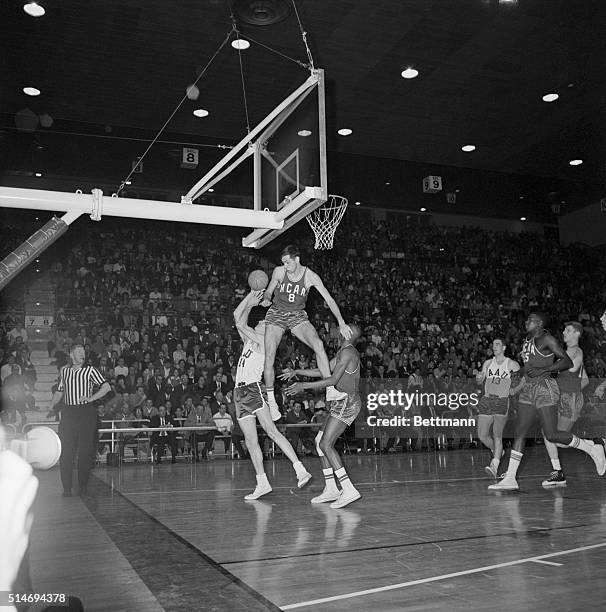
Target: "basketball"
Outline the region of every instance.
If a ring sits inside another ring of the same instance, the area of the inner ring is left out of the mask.
[[[33,468],[45,470],[52,468],[59,460],[61,453],[61,442],[56,432],[48,427],[42,426],[31,429],[26,436],[27,445],[26,456],[26,460],[31,464]]]
[[[248,279],[248,284],[252,290],[262,290],[266,288],[269,282],[268,275],[262,270],[254,270],[249,274]]]

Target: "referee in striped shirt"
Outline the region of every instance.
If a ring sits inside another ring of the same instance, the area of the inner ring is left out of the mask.
[[[95,367],[84,365],[86,357],[83,345],[75,345],[70,352],[72,365],[63,367],[60,371],[58,387],[52,399],[51,410],[63,399],[65,404],[61,411],[61,418],[59,426],[59,434],[62,446],[60,462],[60,470],[63,489],[63,496],[67,497],[72,495],[72,476],[75,453],[78,449],[78,482],[80,495],[86,494],[89,477],[95,455],[95,434],[97,423],[97,409],[93,402],[105,396],[111,389],[110,385]],[[100,385],[99,390],[93,394],[93,385]]]

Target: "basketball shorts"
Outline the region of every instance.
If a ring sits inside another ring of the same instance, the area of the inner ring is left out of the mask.
[[[537,409],[547,407],[557,407],[560,399],[560,392],[556,380],[551,378],[532,380],[530,382],[527,380],[519,395],[518,403],[530,405]]]
[[[480,400],[478,407],[478,413],[481,415],[486,415],[490,416],[499,415],[503,416],[507,415],[509,404],[509,397],[501,397],[494,395],[485,395]]]
[[[264,406],[268,405],[267,396],[265,388],[260,382],[256,382],[245,385],[235,387],[233,393],[233,398],[236,409],[236,414],[238,419],[254,417],[256,412],[260,411]]]
[[[268,311],[265,318],[266,325],[269,324],[280,327],[285,330],[291,330],[303,323],[308,321],[308,316],[305,310],[284,311],[272,306]]]
[[[571,393],[561,392],[559,405],[558,406],[558,415],[574,421],[575,421],[579,418],[584,402],[582,393]]]
[[[351,425],[360,412],[361,408],[361,399],[359,395],[347,395],[344,399],[328,401],[329,415],[343,422],[348,426]]]

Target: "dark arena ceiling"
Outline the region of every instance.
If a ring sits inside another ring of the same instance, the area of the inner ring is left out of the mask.
[[[329,188],[368,205],[414,209],[429,203],[431,209],[509,217],[524,213],[535,219],[553,220],[550,204],[563,202],[562,212],[589,204],[606,195],[606,1],[590,0],[297,0],[296,5],[316,66],[326,69]],[[0,5],[2,40],[0,104],[0,184],[70,191],[93,182],[107,190],[117,187],[180,101],[232,29],[231,9],[243,37],[255,40],[241,55],[250,125],[254,125],[307,77],[307,59],[292,0],[191,0],[39,0],[47,14],[34,18],[23,12],[24,1],[8,0]],[[201,92],[197,101],[187,99],[167,125],[150,154],[150,171],[135,177],[136,188],[184,193],[221,155],[247,133],[238,52],[230,46],[234,33],[197,84]],[[456,205],[421,193],[421,179],[428,174],[442,175],[446,191],[459,190]],[[179,168],[180,143],[202,146],[201,166],[195,171]],[[400,73],[408,67],[419,71],[417,78],[404,79]],[[22,92],[27,85],[38,88],[42,94],[32,98]],[[548,92],[560,95],[554,103],[541,100]],[[196,107],[210,111],[206,118],[194,117]],[[349,137],[336,135],[343,126],[354,131]],[[477,146],[471,154],[460,150],[467,143]],[[582,165],[570,166],[572,159],[583,159]]]

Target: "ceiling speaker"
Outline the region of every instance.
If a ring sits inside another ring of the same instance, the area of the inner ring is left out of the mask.
[[[286,0],[237,0],[235,4],[235,10],[240,20],[245,23],[256,26],[265,26],[274,24],[283,21],[290,14],[290,3]]]

